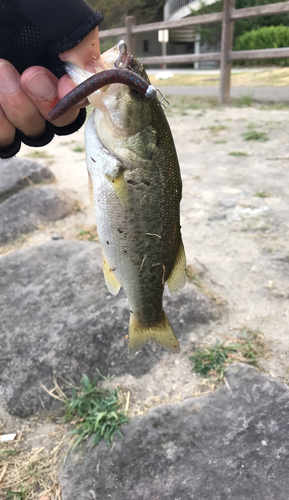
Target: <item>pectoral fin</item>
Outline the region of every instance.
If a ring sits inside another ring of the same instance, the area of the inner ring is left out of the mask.
[[[128,187],[126,182],[124,178],[124,171],[121,171],[117,177],[115,178],[108,175],[106,175],[107,178],[112,185],[121,205],[126,210],[129,206],[129,196]]]
[[[121,287],[121,285],[115,277],[112,270],[106,260],[104,254],[102,254],[103,260],[103,270],[104,274],[105,282],[109,291],[110,291],[112,295],[117,295]]]
[[[132,313],[130,317],[129,332],[129,351],[134,352],[138,350],[146,343],[150,341],[154,342],[169,351],[176,353],[180,350],[178,341],[174,334],[174,333],[167,317],[164,312],[162,318],[160,322],[152,326],[148,326],[143,324],[139,322],[135,316]]]
[[[185,285],[186,279],[186,258],[183,243],[181,238],[178,254],[172,271],[167,281],[168,287],[171,292],[175,292],[181,289]]]

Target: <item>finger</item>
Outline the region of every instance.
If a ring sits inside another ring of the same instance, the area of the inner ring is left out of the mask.
[[[7,118],[1,106],[0,107],[0,148],[5,148],[9,146],[14,142],[15,132],[15,128],[12,124]]]
[[[30,137],[37,137],[41,135],[45,132],[46,125],[43,117],[39,112],[37,108],[21,87],[20,82],[20,76],[16,69],[7,61],[0,59],[0,104],[7,118],[13,126],[19,129],[26,135]]]
[[[60,100],[76,87],[76,85],[73,81],[68,75],[64,75],[59,81],[58,86],[58,92],[59,98]],[[89,102],[87,98],[84,98],[83,100],[79,102],[76,106],[76,108],[80,108],[89,105]]]
[[[55,75],[45,68],[38,66],[34,66],[25,70],[21,77],[21,85],[27,95],[35,105],[42,116],[46,119],[48,114],[54,106],[58,103],[60,99],[58,95],[58,80]],[[71,110],[53,123],[55,125],[61,127],[71,124],[77,118],[79,111],[78,107]],[[63,92],[62,86],[60,85],[61,92]]]
[[[104,65],[101,58],[99,39],[98,28],[97,26],[74,48],[60,54],[59,53],[59,58],[64,62],[68,61],[76,65],[81,68],[93,73],[96,72],[96,68],[100,68],[104,69]]]

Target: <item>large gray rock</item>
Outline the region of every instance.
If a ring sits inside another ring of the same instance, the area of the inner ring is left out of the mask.
[[[41,389],[41,383],[48,387],[53,386],[53,375],[71,376],[78,384],[84,372],[91,378],[97,377],[97,368],[103,375],[112,374],[119,375],[129,373],[138,377],[149,371],[167,353],[156,345],[147,345],[137,355],[129,356],[125,336],[128,330],[129,314],[128,304],[122,291],[117,297],[113,297],[108,291],[103,279],[101,249],[99,244],[70,240],[57,241],[19,251],[0,258],[0,395],[6,399],[9,413],[19,416],[25,417],[42,408],[41,397],[47,409],[55,407],[57,403]],[[199,323],[204,323],[214,318],[215,311],[214,304],[191,285],[187,284],[183,291],[173,296],[165,296],[164,307],[178,337],[182,338]]]
[[[117,437],[115,447],[111,451],[103,441],[93,449],[81,448],[83,453],[75,451],[70,457],[65,467],[59,474],[63,500],[85,500],[93,497],[105,500],[288,500],[289,484],[289,394],[288,387],[246,365],[237,364],[229,367],[226,376],[231,389],[224,384],[213,394],[188,399],[179,404],[157,407],[151,410],[142,418],[135,418],[122,429],[124,440]]]
[[[0,204],[0,244],[8,242],[17,236],[27,233],[37,228],[38,224],[44,224],[61,219],[73,212],[75,206],[75,202],[63,192],[51,187],[46,186],[42,187],[28,188],[10,197]]]
[[[34,184],[38,184],[46,182],[53,182],[55,178],[52,172],[46,167],[38,163],[16,157],[5,160],[1,159],[0,162],[0,203],[9,197],[26,187]]]

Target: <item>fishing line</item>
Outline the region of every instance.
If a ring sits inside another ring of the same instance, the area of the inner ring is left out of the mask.
[[[230,170],[217,155],[217,154],[206,145],[205,144],[205,148],[212,153],[230,175],[232,180],[234,181],[234,179],[233,175]],[[165,109],[169,108],[170,104],[168,100],[166,98],[164,94],[157,88],[156,91],[160,94],[161,98],[160,103]],[[262,201],[275,216],[278,219],[283,220],[270,206],[265,200],[263,197]],[[172,117],[176,123],[187,135],[193,139],[195,138],[185,130],[176,119],[172,114]],[[243,186],[252,192],[254,191],[248,185],[244,184],[245,185]],[[162,101],[165,101],[167,105],[165,106]]]
[[[207,150],[210,151],[221,164],[229,174],[232,180],[234,181],[234,176],[231,171],[223,162],[217,155],[217,154],[206,145],[204,145]],[[262,198],[262,201],[268,208],[276,218],[283,222],[285,222],[285,220],[276,213],[269,204],[265,200],[265,198]],[[194,140],[194,137],[185,130],[176,119],[172,114],[171,116],[179,127],[190,137]],[[246,188],[253,193],[253,191],[250,187],[249,185],[243,184],[245,188]],[[159,91],[158,88],[157,91]]]

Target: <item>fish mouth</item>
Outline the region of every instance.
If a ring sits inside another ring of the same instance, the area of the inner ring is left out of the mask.
[[[117,59],[114,63],[114,64],[117,68],[121,68],[124,69],[129,68],[131,63],[133,59],[131,54],[128,49],[126,43],[122,40],[120,40],[117,45],[119,50],[119,54]]]
[[[89,96],[89,100],[94,106],[93,99],[93,95],[96,91],[115,83],[128,85],[139,98],[146,98],[151,99],[156,97],[156,90],[151,84],[142,66],[130,53],[125,42],[122,39],[117,45],[103,54],[103,61],[105,69],[99,67],[97,71],[94,75],[71,64],[66,64],[66,70],[70,77],[79,85],[62,99],[58,103],[50,112],[47,117],[48,121],[53,121],[61,116],[79,103],[85,98]]]

